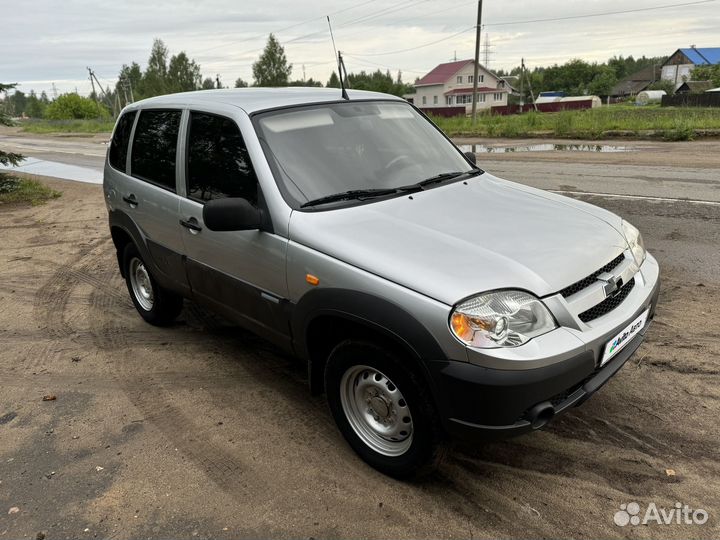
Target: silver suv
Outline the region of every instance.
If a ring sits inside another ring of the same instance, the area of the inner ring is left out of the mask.
[[[179,315],[186,297],[259,334],[307,363],[310,390],[326,393],[331,413],[348,443],[370,466],[402,478],[437,464],[449,438],[478,439],[514,435],[540,428],[555,416],[584,401],[620,369],[639,346],[656,306],[659,283],[659,264],[645,251],[639,230],[619,217],[598,207],[500,179],[480,169],[413,106],[394,96],[354,90],[343,100],[339,90],[294,88],[203,91],[152,98],[128,106],[117,121],[105,166],[104,187],[111,233],[121,271],[138,312],[149,324],[168,325]]]

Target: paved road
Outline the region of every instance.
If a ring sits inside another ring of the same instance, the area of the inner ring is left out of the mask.
[[[0,145],[6,150],[21,153],[25,156],[43,160],[84,167],[102,169],[109,135],[105,134],[88,137],[33,136],[20,133],[17,129],[6,129],[0,129]]]
[[[655,198],[684,199],[720,203],[720,176],[717,171],[720,166],[720,143],[711,141],[698,143],[670,143],[624,142],[620,144],[629,152],[605,154],[593,152],[559,151],[477,155],[480,165],[497,176],[543,188],[568,193],[583,192]],[[36,159],[101,170],[104,162],[108,135],[103,133],[90,138],[76,137],[48,137],[27,135],[16,131],[0,130],[0,146]],[[506,146],[522,147],[533,142],[508,140],[503,142],[491,141],[490,147]],[[458,142],[471,148],[474,141],[463,139]],[[568,141],[555,141],[566,145]],[[672,152],[673,158],[668,157],[668,152]]]

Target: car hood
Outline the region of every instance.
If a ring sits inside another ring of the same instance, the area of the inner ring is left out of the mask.
[[[480,176],[405,196],[356,206],[316,212],[293,212],[290,222],[290,239],[294,241],[450,305],[473,294],[501,288],[519,288],[543,296],[554,293],[594,272],[613,259],[628,246],[620,231],[621,221],[618,216],[594,206],[557,195],[499,179],[485,172]]]

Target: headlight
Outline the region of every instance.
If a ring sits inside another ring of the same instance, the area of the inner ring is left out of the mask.
[[[623,219],[622,224],[622,230],[637,265],[641,266],[646,257],[646,253],[642,236],[638,229]]]
[[[466,345],[481,348],[511,347],[523,344],[532,338],[558,327],[551,313],[539,299],[522,291],[507,290],[485,293],[469,299],[456,306],[450,316],[450,327],[455,336]]]

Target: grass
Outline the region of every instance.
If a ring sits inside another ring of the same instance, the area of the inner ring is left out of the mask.
[[[39,134],[65,133],[80,134],[111,133],[114,125],[114,120],[110,119],[72,120],[41,120],[24,120],[20,124],[24,132]]]
[[[34,206],[42,204],[51,199],[57,198],[61,196],[61,192],[52,189],[38,181],[30,178],[22,178],[6,174],[0,174],[0,206],[7,204],[30,204]]]
[[[470,118],[464,117],[442,118],[434,117],[433,121],[450,136],[507,137],[538,137],[547,136],[565,138],[590,139],[621,137],[661,138],[667,140],[689,140],[701,136],[720,136],[720,108],[662,108],[658,106],[638,107],[622,105],[614,105],[587,110],[546,113],[531,112],[520,115],[501,116],[482,113],[474,127]]]

